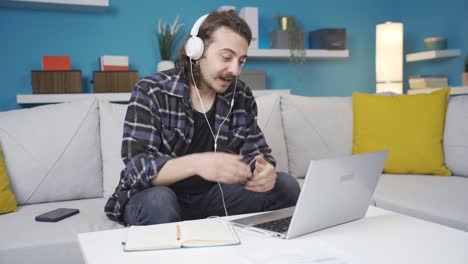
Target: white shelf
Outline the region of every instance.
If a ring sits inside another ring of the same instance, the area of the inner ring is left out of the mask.
[[[40,104],[57,103],[68,102],[87,99],[90,98],[95,98],[112,102],[128,102],[132,93],[81,93],[79,94],[27,94],[29,95],[21,94],[17,95],[17,104]],[[254,96],[258,96],[270,94],[274,93],[279,94],[290,94],[290,90],[286,89],[272,89],[268,90],[252,90]]]
[[[288,49],[248,49],[248,56],[252,58],[280,59],[287,59],[291,57],[291,51]],[[305,58],[316,59],[323,59],[344,58],[349,57],[349,50],[319,50],[313,49],[315,50],[305,50],[306,54]]]
[[[39,104],[56,103],[69,102],[73,101],[82,100],[95,97],[99,99],[114,102],[127,102],[130,98],[131,93],[78,93],[76,94],[26,94],[28,95],[22,94],[17,95],[17,104]]]
[[[443,88],[426,88],[424,89],[409,89],[407,92],[407,94],[411,94],[430,93]],[[450,87],[451,89],[450,95],[455,95],[468,94],[468,86],[463,86],[461,87]]]
[[[421,52],[408,54],[406,56],[406,60],[407,62],[411,62],[425,60],[436,59],[441,58],[456,57],[461,55],[461,50],[459,49],[451,49],[449,50],[438,50]]]
[[[24,7],[28,8],[45,7],[84,7],[101,8],[105,8],[109,7],[109,0],[0,0],[0,6],[15,7],[20,7],[18,8]]]

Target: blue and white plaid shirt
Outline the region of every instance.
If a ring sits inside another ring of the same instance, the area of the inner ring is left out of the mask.
[[[121,154],[125,167],[121,173],[119,184],[105,206],[105,212],[109,218],[123,224],[123,216],[126,204],[133,195],[152,186],[152,180],[157,176],[159,171],[168,160],[186,155],[194,133],[194,112],[187,82],[180,77],[178,68],[164,72],[156,73],[144,78],[137,83],[132,93],[128,106],[124,124]],[[257,124],[257,105],[250,89],[238,79],[234,105],[231,113],[220,129],[217,145],[218,151],[236,154],[241,154],[244,158],[244,162],[248,163],[256,156],[262,154],[266,160],[275,166],[275,161],[260,129]],[[217,94],[214,132],[218,130],[229,110],[234,88],[233,84],[222,94]]]

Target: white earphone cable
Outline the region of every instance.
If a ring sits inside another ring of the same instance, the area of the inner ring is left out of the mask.
[[[192,61],[190,58],[190,64],[191,76],[193,83],[195,87],[196,92],[203,110],[203,113],[206,120],[211,133],[215,141],[215,153],[217,148],[216,144],[217,138],[214,133],[212,128],[211,127],[210,123],[206,115],[206,110],[202,101],[201,97],[199,93],[198,88],[194,79],[192,65]]]
[[[230,108],[228,113],[220,125],[216,134],[216,136],[214,132],[207,117],[205,108],[197,86],[193,76],[192,59],[189,58],[190,62],[191,77],[198,97],[203,110],[203,114],[207,123],[214,140],[214,151],[216,154],[217,150],[217,139],[218,139],[221,128],[224,123],[228,118],[232,110],[234,102],[234,99],[237,87],[237,75],[235,81],[235,86],[232,98],[230,105]],[[226,216],[228,216],[228,213],[225,202],[223,190],[219,181],[217,181],[219,188],[221,192],[222,200],[225,213]]]

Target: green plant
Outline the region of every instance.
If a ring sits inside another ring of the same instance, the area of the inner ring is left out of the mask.
[[[465,58],[464,63],[464,72],[468,72],[468,54]]]
[[[305,58],[306,53],[304,49],[304,33],[298,21],[295,16],[286,16],[279,14],[274,18],[278,21],[280,29],[288,32],[289,43],[290,51],[290,61],[293,62],[304,63],[306,56]]]
[[[158,21],[158,33],[157,35],[159,46],[161,58],[163,60],[171,60],[172,53],[176,43],[179,39],[180,35],[179,29],[185,24],[178,23],[179,17],[178,15],[172,24],[168,25],[160,19]]]

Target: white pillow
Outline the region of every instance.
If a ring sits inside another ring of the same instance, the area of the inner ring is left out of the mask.
[[[257,122],[262,131],[269,146],[272,150],[272,154],[277,162],[276,170],[289,173],[287,150],[286,149],[285,137],[283,127],[283,123],[280,106],[280,96],[275,94],[269,94],[271,95],[260,96],[255,98],[258,108],[258,113]]]
[[[101,140],[101,148],[103,163],[103,194],[105,198],[110,197],[114,192],[119,182],[121,172],[124,167],[124,164],[121,158],[121,148],[123,132],[123,127],[127,106],[123,104],[110,103],[106,101],[100,101],[99,104],[100,126]]]
[[[468,102],[468,96],[456,96],[449,98],[448,106],[447,110],[444,137],[443,141],[446,165],[452,171],[454,175],[468,177]]]
[[[98,105],[97,100],[92,99],[77,102],[40,106],[28,109],[14,110],[0,113],[0,143],[3,148],[5,161],[11,184],[12,189],[19,205],[75,199],[102,197],[102,164],[100,147]]]
[[[288,153],[289,167],[291,175],[297,178],[304,178],[306,174],[311,159],[319,159],[328,158],[345,155],[351,155],[352,151],[353,122],[352,109],[352,97],[311,97],[288,95],[282,97],[281,105],[284,129]]]

